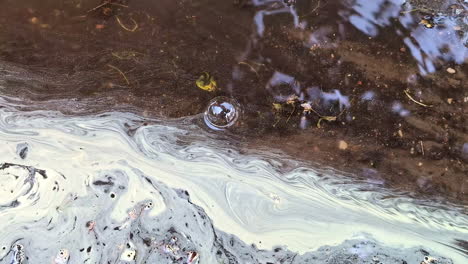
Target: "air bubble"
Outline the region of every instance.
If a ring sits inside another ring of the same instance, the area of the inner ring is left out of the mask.
[[[206,110],[204,114],[204,120],[207,126],[215,130],[224,130],[234,125],[238,119],[240,115],[240,106],[235,99],[230,98],[221,96],[215,98],[210,101]]]

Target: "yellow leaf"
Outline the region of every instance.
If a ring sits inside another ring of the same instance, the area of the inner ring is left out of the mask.
[[[215,91],[217,87],[217,84],[213,77],[208,73],[204,72],[196,81],[196,85],[201,89],[206,91],[211,92]]]

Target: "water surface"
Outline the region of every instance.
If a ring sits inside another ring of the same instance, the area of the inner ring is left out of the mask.
[[[270,0],[235,1],[193,0],[126,1],[70,0],[0,0],[0,177],[1,263],[416,263],[465,263],[467,259],[468,144],[467,123],[467,1],[348,1],[298,0],[289,2]],[[227,110],[222,101],[230,102],[230,122],[206,126],[205,121],[220,121],[203,116],[209,103],[215,106],[213,113]],[[201,76],[215,80],[216,86],[198,86]]]

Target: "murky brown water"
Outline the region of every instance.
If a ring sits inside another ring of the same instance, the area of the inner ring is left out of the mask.
[[[234,142],[248,151],[274,148],[303,160],[352,172],[365,179],[431,197],[444,196],[463,204],[468,202],[468,151],[467,116],[468,92],[467,3],[463,1],[350,1],[297,0],[290,8],[279,1],[158,0],[123,1],[77,0],[2,0],[0,12],[0,54],[1,94],[31,100],[31,108],[57,109],[66,113],[84,113],[124,109],[150,116],[180,117],[202,113],[210,99],[221,95],[235,98],[243,108],[243,115],[236,126],[225,132]],[[209,72],[218,85],[214,92],[199,89],[194,82],[205,72]],[[57,99],[70,99],[67,103],[54,104]]]

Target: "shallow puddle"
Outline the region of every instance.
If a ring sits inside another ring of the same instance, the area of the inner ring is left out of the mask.
[[[468,93],[468,2],[461,0],[392,0],[388,1],[325,0],[157,0],[0,0],[0,177],[1,263],[425,263],[464,263],[467,259],[468,150],[467,117]]]

